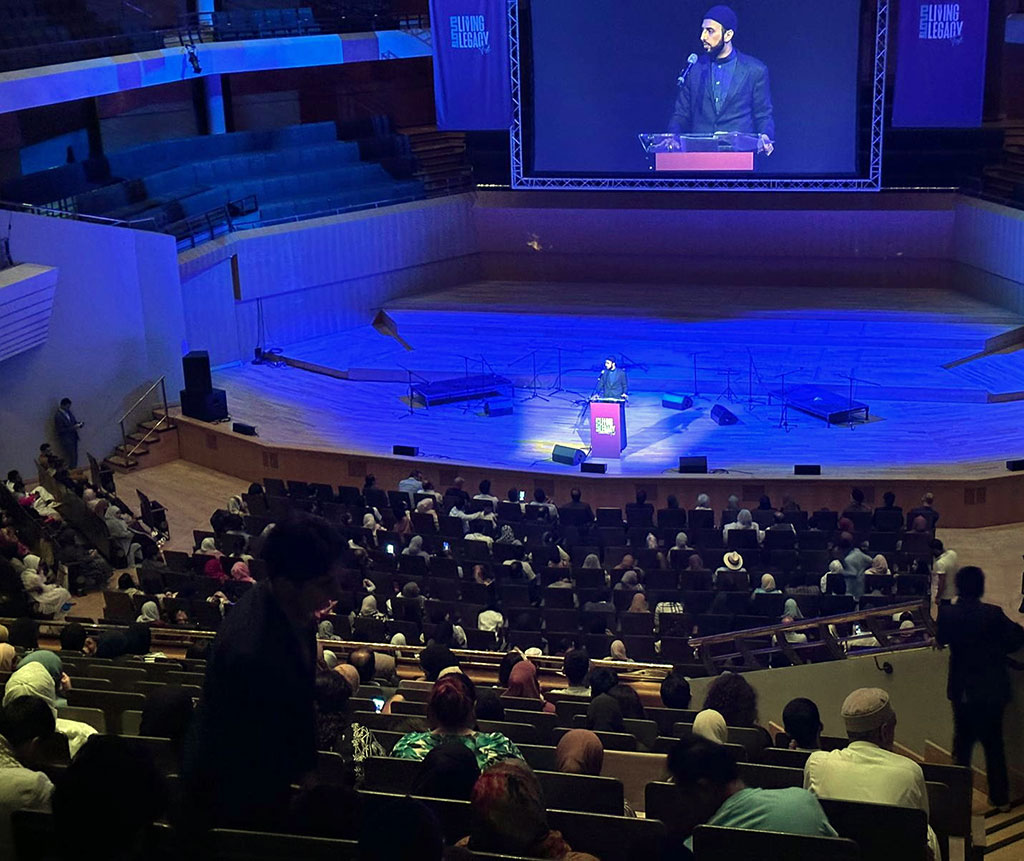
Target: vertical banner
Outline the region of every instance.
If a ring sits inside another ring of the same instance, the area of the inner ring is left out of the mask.
[[[900,8],[892,125],[896,127],[975,127],[981,124],[984,89],[989,0],[964,0],[958,3],[934,3],[917,0],[902,0]]]
[[[430,0],[430,15],[433,44],[434,81],[437,124],[439,128],[457,130],[509,129],[511,122],[510,72],[506,0]]]

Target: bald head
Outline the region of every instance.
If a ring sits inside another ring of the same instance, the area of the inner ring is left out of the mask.
[[[372,682],[375,676],[375,654],[372,649],[365,647],[360,647],[349,654],[349,662],[358,672],[360,683],[364,684]]]

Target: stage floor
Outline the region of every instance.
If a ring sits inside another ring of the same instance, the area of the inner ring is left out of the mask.
[[[788,475],[794,463],[817,463],[831,477],[979,477],[1004,473],[1003,460],[1024,455],[1024,400],[988,404],[989,395],[1024,391],[1024,351],[988,357],[947,371],[942,365],[982,350],[986,338],[1024,324],[1023,317],[955,292],[918,288],[733,288],[718,286],[481,282],[392,302],[386,310],[413,351],[368,326],[336,335],[281,347],[285,355],[350,376],[339,379],[289,367],[242,365],[216,369],[215,384],[226,389],[232,417],[255,425],[266,442],[372,454],[390,454],[393,443],[419,446],[422,458],[545,472],[574,471],[549,460],[554,443],[588,446],[589,428],[574,429],[581,398],[590,393],[606,353],[622,356],[629,373],[628,446],[621,459],[608,461],[608,473],[651,477],[675,470],[680,455],[707,455],[710,468],[737,474]],[[408,409],[408,371],[431,383],[493,370],[516,383],[514,414],[489,418],[478,403]],[[834,426],[790,408],[785,430],[778,400],[767,395],[780,389],[783,372],[787,387],[812,384],[846,399],[854,376],[853,399],[870,404],[871,421],[852,427]],[[694,408],[680,412],[661,408],[661,394],[667,391],[696,396]],[[719,427],[709,415],[719,402],[740,418],[737,425]]]

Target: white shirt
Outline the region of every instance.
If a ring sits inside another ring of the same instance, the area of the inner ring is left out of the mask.
[[[804,787],[820,798],[877,803],[922,810],[929,814],[928,796],[922,768],[911,759],[884,749],[868,741],[853,741],[844,749],[827,752],[815,751],[808,757],[804,770]],[[936,861],[941,858],[936,836],[929,825],[927,831],[928,844]]]
[[[5,739],[0,735],[0,858],[11,858],[15,857],[10,821],[11,813],[16,810],[25,809],[49,812],[53,785],[45,774],[22,767],[12,754]]]
[[[956,597],[955,578],[959,569],[958,558],[955,551],[946,549],[933,563],[933,573],[935,577],[935,584],[936,600],[951,600]],[[939,574],[945,575],[941,594],[939,594]]]

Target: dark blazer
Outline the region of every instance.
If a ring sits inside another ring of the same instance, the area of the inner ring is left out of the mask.
[[[768,71],[762,61],[736,51],[736,65],[729,88],[720,110],[716,110],[712,89],[711,62],[708,56],[703,57],[691,71],[684,85],[680,88],[673,113],[668,122],[668,132],[680,134],[708,134],[718,131],[732,131],[746,133],[766,134],[774,141],[775,132]]]
[[[976,601],[959,599],[956,604],[939,606],[937,638],[939,644],[951,647],[946,696],[955,703],[966,703],[1000,705],[1010,700],[1010,683],[1006,659],[1007,654],[1024,647],[1024,628],[1008,619],[999,606]]]
[[[588,525],[594,521],[594,515],[591,507],[588,503],[582,502],[571,502],[559,508],[559,518],[563,525],[573,525],[577,526]]]
[[[55,414],[54,420],[56,433],[60,440],[75,441],[79,439],[78,431],[76,426],[78,423],[74,415],[69,410],[66,414],[63,410],[58,410]]]
[[[597,390],[597,394],[603,398],[620,398],[624,395],[628,394],[628,383],[626,373],[623,369],[617,367],[611,370],[605,369],[602,371],[598,381]]]

